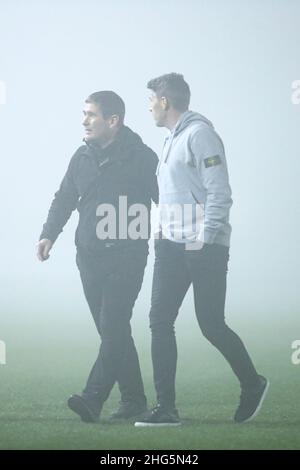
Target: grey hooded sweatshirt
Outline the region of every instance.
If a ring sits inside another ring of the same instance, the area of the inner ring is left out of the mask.
[[[231,227],[229,223],[229,212],[232,202],[224,147],[221,139],[215,131],[211,122],[198,113],[187,111],[180,118],[175,127],[165,140],[161,158],[157,168],[159,191],[160,229],[163,233],[164,237],[176,242],[185,243],[200,241],[210,244],[214,243],[229,246],[230,242]]]

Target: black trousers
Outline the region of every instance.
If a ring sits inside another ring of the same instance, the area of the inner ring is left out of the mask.
[[[195,311],[198,323],[203,334],[225,357],[239,380],[243,388],[249,387],[257,383],[257,373],[242,341],[225,323],[224,312],[226,289],[226,279],[229,256],[229,248],[218,244],[206,245],[200,250],[186,250],[185,245],[164,239],[155,240],[155,259],[150,317],[150,325],[152,333],[152,356],[154,375],[154,380],[158,403],[170,408],[175,406],[175,381],[177,353],[174,325],[180,307],[190,285],[193,284]]]
[[[107,399],[115,383],[118,382],[122,401],[134,401],[144,404],[146,400],[138,357],[131,331],[130,322],[134,305],[142,284],[148,253],[144,251],[118,251],[108,247],[100,255],[90,255],[77,248],[76,262],[79,269],[85,296],[101,339],[99,354],[92,368],[83,392],[88,394],[97,392],[102,402]]]

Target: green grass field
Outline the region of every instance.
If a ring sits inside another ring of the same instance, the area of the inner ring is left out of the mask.
[[[203,339],[195,323],[178,326],[178,342],[179,356],[177,382],[177,404],[183,423],[180,428],[148,429],[135,428],[131,423],[113,424],[108,423],[108,416],[118,403],[119,394],[116,387],[106,404],[99,424],[84,424],[66,407],[66,400],[70,394],[80,392],[97,349],[97,338],[92,329],[73,326],[66,336],[63,325],[60,330],[50,331],[46,322],[33,328],[29,324],[14,335],[12,329],[6,330],[7,364],[0,367],[0,449],[181,449],[300,449],[300,366],[292,365],[290,358],[291,352],[290,346],[293,339],[297,339],[296,323],[284,327],[279,323],[271,328],[257,324],[249,328],[232,325],[240,333],[252,353],[255,362],[259,370],[270,378],[271,388],[260,414],[253,422],[242,425],[234,424],[231,420],[238,402],[239,386],[224,359]],[[155,402],[152,381],[152,372],[149,354],[150,340],[148,328],[142,321],[135,329],[147,394],[151,405]]]

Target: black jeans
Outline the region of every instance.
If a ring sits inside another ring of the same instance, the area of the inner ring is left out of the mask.
[[[224,311],[226,288],[226,279],[229,256],[229,248],[218,244],[206,245],[200,250],[186,250],[185,245],[164,239],[155,241],[155,258],[150,319],[150,325],[152,333],[152,356],[154,375],[154,380],[158,403],[167,407],[175,407],[175,381],[177,353],[174,325],[180,307],[190,285],[193,283],[195,312],[201,330],[204,335],[225,357],[239,380],[243,388],[256,384],[258,379],[257,373],[241,339],[225,324]]]
[[[88,394],[97,392],[102,402],[107,399],[115,383],[118,382],[123,401],[135,401],[142,404],[146,403],[143,384],[138,357],[131,331],[130,322],[134,305],[142,284],[148,253],[130,250],[126,251],[118,251],[108,248],[98,255],[91,255],[77,249],[76,261],[80,272],[84,293],[101,339],[100,351],[89,375],[84,391]]]

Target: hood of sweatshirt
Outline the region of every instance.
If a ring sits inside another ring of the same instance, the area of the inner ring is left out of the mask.
[[[178,134],[179,134],[191,124],[197,123],[198,124],[204,124],[212,128],[213,129],[214,128],[212,123],[204,116],[199,113],[191,111],[186,111],[181,117],[177,123],[173,131],[171,132],[173,133],[175,138]]]
[[[168,135],[165,140],[162,158],[163,162],[167,162],[172,146],[174,140],[189,127],[193,125],[200,126],[204,125],[204,126],[214,130],[213,124],[204,116],[199,113],[191,111],[185,111],[179,119],[175,127]],[[158,174],[159,167],[158,166],[157,173]],[[159,165],[160,167],[161,160]]]

